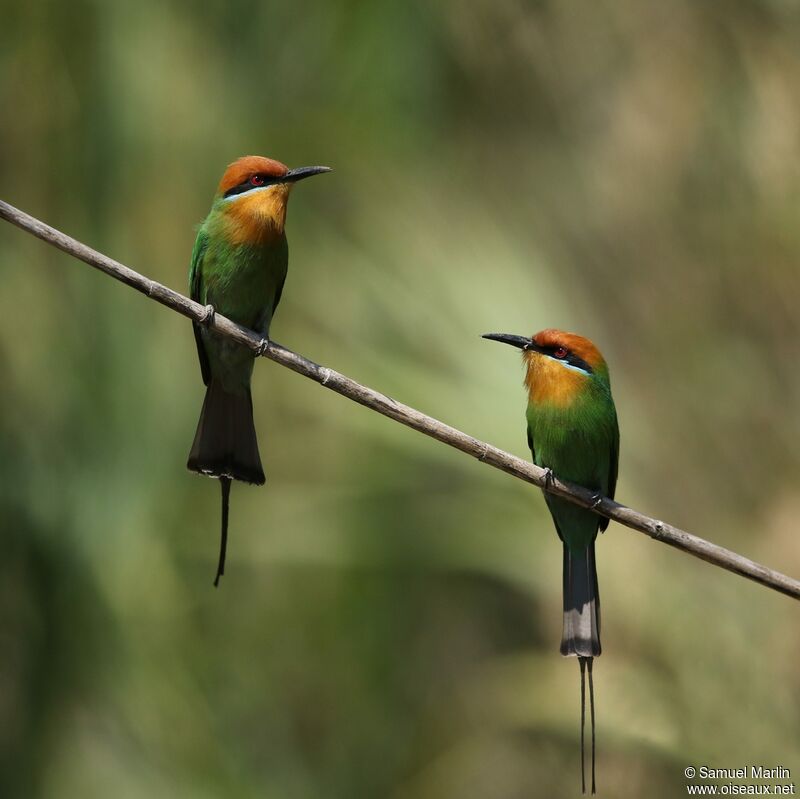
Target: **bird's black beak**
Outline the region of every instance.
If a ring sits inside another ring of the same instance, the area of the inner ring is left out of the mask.
[[[332,171],[328,166],[308,166],[306,167],[301,167],[289,170],[281,179],[283,182],[292,183],[299,181],[312,176]]]
[[[523,350],[538,350],[538,348],[530,338],[518,335],[498,333],[488,333],[482,335],[483,338],[508,344]]]

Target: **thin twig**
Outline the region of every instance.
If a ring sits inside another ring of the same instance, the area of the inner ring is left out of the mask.
[[[324,367],[271,341],[264,348],[261,336],[215,313],[208,327],[257,352],[261,348],[263,356],[315,381],[330,390],[472,456],[482,462],[662,542],[796,599],[800,599],[800,582],[742,556],[671,525],[645,515],[605,497],[598,502],[594,493],[582,487],[548,476],[547,471],[398,402],[331,369]],[[132,287],[153,299],[195,321],[209,321],[206,307],[144,276],[0,200],[0,217],[67,253]]]

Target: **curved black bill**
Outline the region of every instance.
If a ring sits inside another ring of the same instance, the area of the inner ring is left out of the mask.
[[[284,182],[295,182],[316,175],[332,171],[331,167],[323,166],[308,166],[306,167],[301,167],[289,170],[283,177],[281,180]]]
[[[518,335],[499,333],[488,333],[482,335],[483,338],[508,344],[524,350],[534,349],[535,346],[530,338]]]

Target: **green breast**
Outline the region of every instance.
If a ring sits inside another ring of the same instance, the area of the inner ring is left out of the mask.
[[[198,301],[213,306],[218,313],[266,337],[280,298],[287,271],[288,249],[285,235],[281,236],[268,245],[231,245],[220,236],[208,236],[197,267],[199,280],[192,280],[197,287]],[[227,392],[240,394],[248,392],[254,363],[253,354],[245,348],[204,328],[199,331],[207,359],[211,377],[221,381]]]
[[[616,425],[616,419],[613,404],[586,402],[579,400],[569,409],[529,405],[527,413],[528,427],[533,444],[534,461],[537,465],[551,469],[560,477],[581,484],[588,488],[605,492],[608,487],[609,467],[609,454],[613,447]]]
[[[602,390],[578,399],[568,408],[529,404],[527,412],[528,429],[535,463],[544,468],[550,468],[559,477],[605,495],[609,494],[612,471],[616,471],[616,458],[618,433],[616,415],[610,392]],[[595,514],[547,493],[545,497],[560,536],[572,548],[581,549],[587,546],[596,535],[600,519]]]
[[[286,237],[282,236],[269,246],[255,245],[231,245],[219,240],[211,239],[204,255],[202,267],[202,283],[205,303],[213,305],[218,312],[266,336],[287,273],[288,249]]]

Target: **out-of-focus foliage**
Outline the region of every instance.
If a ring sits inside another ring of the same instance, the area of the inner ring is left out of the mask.
[[[227,162],[244,153],[270,154],[292,165],[327,163],[337,171],[297,187],[289,211],[290,275],[272,334],[288,346],[520,455],[526,455],[520,363],[512,351],[479,339],[488,330],[527,333],[554,325],[592,336],[610,361],[622,432],[620,499],[795,575],[800,574],[800,413],[800,269],[800,14],[791,3],[605,2],[245,2],[2,0],[0,11],[0,196],[167,284],[183,290],[194,233]],[[254,396],[268,485],[234,488],[228,572],[217,592],[211,588],[218,543],[218,487],[183,468],[203,395],[189,323],[8,226],[0,226],[0,793],[4,797],[215,797],[459,799],[575,796],[578,790],[578,666],[558,656],[561,549],[537,492],[264,361],[255,369]],[[598,545],[606,654],[596,664],[600,789],[607,797],[679,796],[685,766],[800,765],[800,628],[796,603],[613,525]]]

